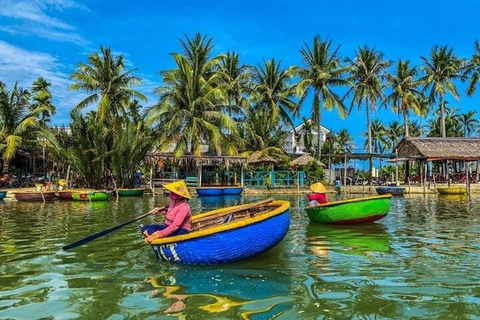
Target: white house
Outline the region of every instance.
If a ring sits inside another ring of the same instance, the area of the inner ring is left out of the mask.
[[[285,151],[289,154],[296,155],[300,155],[306,153],[303,137],[304,138],[303,130],[304,124],[302,121],[302,123],[290,131],[288,136],[286,140]],[[321,127],[321,131],[320,135],[322,142],[325,142],[327,133],[331,131],[322,125]],[[316,148],[318,139],[317,136],[317,127],[315,126],[312,131],[313,139],[312,143],[315,149]],[[308,123],[310,123],[313,121],[311,119],[307,119]]]

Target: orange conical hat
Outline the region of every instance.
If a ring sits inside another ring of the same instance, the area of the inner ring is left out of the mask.
[[[312,184],[310,187],[310,188],[313,192],[320,193],[326,193],[326,191],[327,191],[325,187],[322,183],[318,182],[319,183]]]
[[[188,188],[186,184],[183,180],[179,180],[181,181],[177,181],[164,185],[163,187],[168,190],[176,194],[185,198],[190,199],[192,198],[189,192]]]

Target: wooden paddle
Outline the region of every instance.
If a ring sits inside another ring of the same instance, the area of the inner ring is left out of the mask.
[[[121,228],[127,225],[144,218],[152,214],[165,208],[166,207],[158,207],[160,208],[155,208],[153,209],[149,212],[143,215],[137,217],[129,221],[123,223],[111,228],[105,230],[94,234],[70,244],[63,247],[62,249],[64,250],[68,250],[89,242],[108,234]]]
[[[273,201],[273,197],[268,199],[264,200],[246,205],[242,205],[239,207],[229,210],[224,211],[214,214],[192,220],[192,223],[195,223],[204,221],[212,219],[212,218],[221,216],[242,211],[255,207],[267,204]]]

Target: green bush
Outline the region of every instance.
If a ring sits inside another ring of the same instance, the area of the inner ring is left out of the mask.
[[[305,172],[306,176],[306,180],[308,184],[309,185],[314,183],[317,182],[323,181],[325,177],[325,174],[322,166],[321,166],[315,161],[311,161],[303,167],[303,171]]]

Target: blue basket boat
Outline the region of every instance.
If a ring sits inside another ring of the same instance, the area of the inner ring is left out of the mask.
[[[200,196],[213,196],[232,195],[240,195],[243,191],[243,187],[237,186],[212,186],[210,187],[200,187],[196,188],[197,195]]]
[[[197,215],[192,218],[192,233],[153,240],[152,247],[157,257],[163,260],[176,263],[197,265],[201,264],[210,265],[232,262],[247,259],[267,251],[279,243],[285,236],[289,228],[290,222],[289,201],[274,201],[270,199],[256,203],[224,208]]]
[[[0,191],[0,200],[2,200],[6,197],[7,191]]]
[[[196,188],[197,195],[200,196],[219,196],[223,195],[223,188],[215,187],[198,187],[200,188]]]
[[[380,195],[390,194],[395,195],[403,195],[405,192],[405,188],[403,187],[396,187],[382,186],[376,188],[376,192]]]
[[[237,186],[233,187],[224,187],[223,191],[223,195],[240,195],[243,191],[243,187],[240,187]]]

